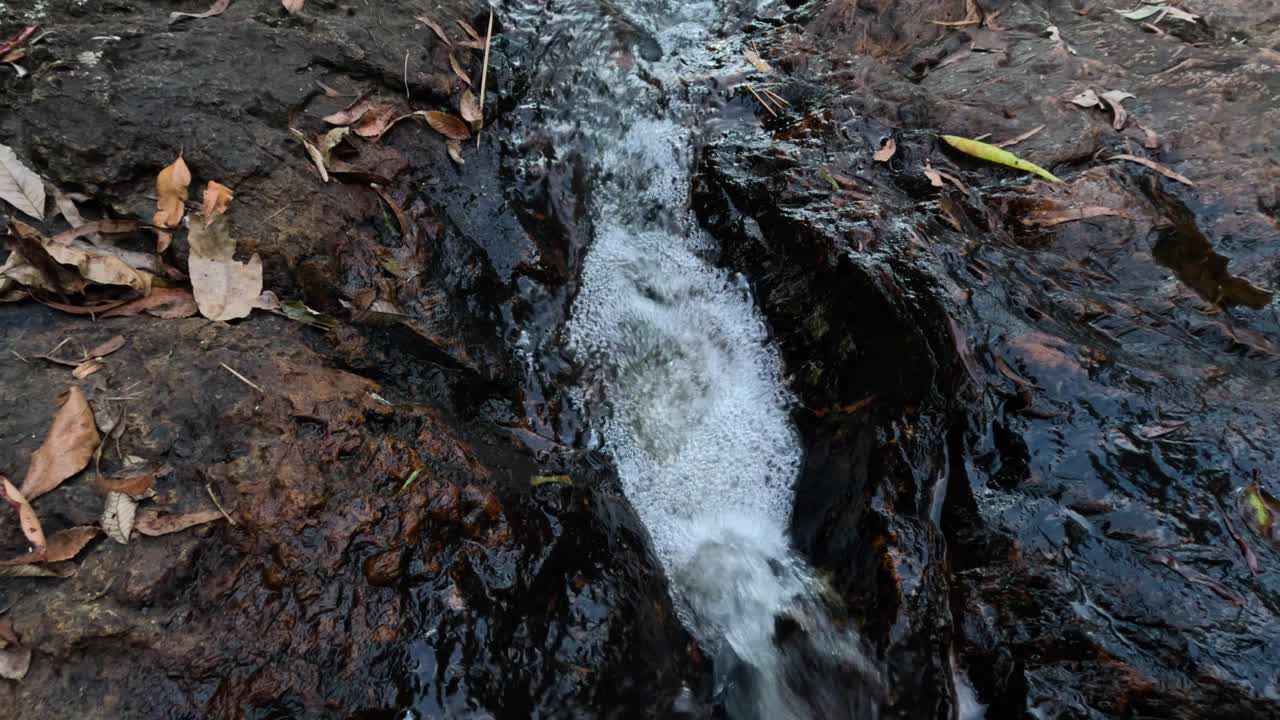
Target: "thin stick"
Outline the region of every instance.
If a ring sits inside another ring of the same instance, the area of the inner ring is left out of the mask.
[[[768,102],[753,88],[751,84],[748,83],[744,85],[751,93],[771,115],[777,117],[777,113],[772,108]]]
[[[211,499],[217,508],[228,521],[231,525],[235,526],[239,524],[234,519],[223,507],[218,500],[213,491],[210,483],[206,483],[206,489]]]
[[[479,109],[483,119],[483,115],[487,85],[487,71],[489,63],[491,39],[493,26],[494,14],[491,6],[489,17],[484,51],[482,75],[479,103]],[[476,142],[478,148],[480,141],[479,131],[477,131]]]
[[[264,392],[261,387],[260,387],[238,372],[224,363],[220,363],[221,367],[222,367],[243,382],[259,392]]]
[[[410,51],[406,50],[404,62],[404,67],[403,76],[406,95],[406,100],[411,102],[410,92],[407,73]]]
[[[768,97],[780,107],[784,105],[790,106],[790,103],[784,98],[779,95],[775,92],[767,88],[762,87],[760,90],[761,93]]]
[[[29,364],[29,361],[16,351],[14,350],[9,351],[16,357],[23,362]]]

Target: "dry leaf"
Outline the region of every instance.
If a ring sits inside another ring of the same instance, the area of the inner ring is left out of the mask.
[[[229,204],[234,197],[234,193],[231,188],[214,181],[209,181],[203,195],[202,212],[206,225],[210,224],[215,216],[225,213]]]
[[[457,141],[453,140],[449,140],[446,145],[448,154],[451,160],[460,166],[465,165],[465,161],[461,154],[461,144]]]
[[[333,125],[344,126],[349,125],[359,120],[374,107],[374,103],[365,97],[361,96],[346,108],[340,111],[324,117],[323,121]]]
[[[215,0],[206,11],[199,13],[177,12],[171,12],[169,18],[169,23],[172,24],[187,18],[196,19],[203,19],[220,15],[229,7],[231,0]]]
[[[1101,101],[1095,92],[1091,89],[1088,89],[1072,98],[1071,102],[1081,107],[1087,108],[1096,107],[1101,105]]]
[[[301,13],[304,5],[305,0],[282,0],[282,5],[287,12],[292,15],[296,15]]]
[[[425,24],[432,29],[436,36],[448,46],[452,47],[452,43],[448,38],[441,27],[435,22],[429,18],[424,16],[416,16],[415,19]]]
[[[121,544],[127,544],[132,533],[138,504],[128,494],[117,492],[110,492],[107,496],[101,521],[102,527],[109,537]]]
[[[468,87],[472,87],[472,82],[469,77],[452,52],[449,55],[450,66],[457,77],[463,81]]]
[[[399,109],[390,103],[373,107],[361,117],[359,121],[352,125],[352,129],[361,137],[372,138],[379,137],[397,121],[406,116],[398,115]]]
[[[90,350],[88,354],[89,358],[98,358],[107,356],[119,350],[125,345],[126,341],[123,336],[117,335]]]
[[[43,551],[46,546],[46,539],[37,515],[27,499],[7,478],[0,476],[0,494],[7,503],[17,511],[21,527],[24,535],[38,553]]]
[[[471,134],[465,123],[451,114],[437,111],[421,111],[421,115],[432,129],[450,139],[459,141],[469,139]]]
[[[329,180],[329,176],[324,155],[314,144],[310,142],[302,132],[294,128],[290,128],[290,132],[303,144],[305,150],[320,174],[322,181],[327,183]]]
[[[460,99],[459,105],[460,113],[464,121],[468,122],[472,131],[479,131],[483,125],[483,114],[476,97],[469,89],[464,91]]]
[[[72,374],[73,378],[78,379],[82,379],[95,373],[106,365],[99,359],[94,358],[83,362],[79,364],[73,369]]]
[[[125,220],[105,219],[79,225],[53,236],[52,243],[67,245],[82,237],[99,234],[128,234],[138,231],[143,227],[141,223],[135,220]]]
[[[43,181],[36,173],[21,163],[14,152],[10,147],[0,144],[0,198],[6,201],[22,212],[38,220],[44,220],[45,191]]]
[[[760,56],[754,49],[744,49],[743,54],[750,64],[759,72],[763,74],[770,74],[771,68]]]
[[[191,226],[189,236],[190,251],[189,272],[195,301],[202,315],[211,320],[223,321],[246,317],[251,313],[255,300],[262,292],[263,278],[262,261],[256,253],[245,263],[234,260],[236,241],[228,235],[225,218],[220,218],[206,228],[197,223]]]
[[[7,566],[26,565],[43,562],[48,563],[72,560],[97,534],[100,529],[94,526],[81,526],[62,530],[48,537],[46,545],[43,551],[31,552],[8,560],[0,561],[0,566]]]
[[[185,211],[185,202],[188,198],[189,193],[188,189],[192,179],[190,171],[180,154],[177,159],[158,174],[156,183],[157,203],[157,212],[152,220],[154,225],[166,228],[175,228],[179,226]]]
[[[158,478],[168,474],[172,469],[168,466],[161,467],[141,474],[133,474],[125,477],[111,478],[98,477],[95,484],[108,492],[117,492],[126,494],[133,497],[146,496],[152,489],[155,482]]]
[[[8,566],[0,566],[0,577],[16,577],[67,578],[75,575],[78,568],[73,562],[62,562],[60,563],[43,563]]]
[[[21,645],[21,639],[14,627],[13,617],[10,615],[0,615],[0,648],[10,645]]]
[[[1127,214],[1122,210],[1098,206],[1090,206],[1080,208],[1032,212],[1020,220],[1024,225],[1051,226],[1063,223],[1105,216],[1114,216],[1128,218]]]
[[[1042,131],[1045,127],[1043,124],[1028,131],[1008,140],[1000,142],[995,144],[996,147],[1003,148],[1013,146],[1030,138]]]
[[[457,23],[472,40],[478,42],[482,42],[482,40],[478,33],[470,24],[463,20],[459,19]]]
[[[32,654],[31,648],[13,648],[11,649],[0,649],[0,678],[7,680],[19,681],[23,679],[29,670]]]
[[[85,226],[86,222],[80,214],[74,202],[73,198],[62,192],[55,186],[50,186],[53,192],[55,204],[60,213],[71,227]]]
[[[884,143],[880,149],[873,154],[873,160],[877,162],[888,162],[896,152],[896,140],[890,136]]]
[[[1148,159],[1126,154],[1119,154],[1104,159],[1108,161],[1124,160],[1140,164],[1153,170],[1171,179],[1191,187],[1195,187],[1194,183],[1184,176],[1176,172],[1165,166]]]
[[[185,290],[174,288],[154,288],[148,296],[114,306],[101,314],[102,318],[134,316],[144,311],[157,317],[167,319],[186,318],[195,315],[198,311],[193,295]]]
[[[22,494],[32,501],[56,488],[65,480],[86,467],[100,441],[92,411],[82,391],[77,386],[73,386],[56,414],[43,444],[34,453],[22,486]]]
[[[1122,101],[1126,99],[1137,97],[1129,93],[1117,90],[1113,90],[1102,93],[1100,97],[1109,105],[1112,110],[1114,115],[1113,124],[1113,128],[1117,130],[1123,129],[1128,116],[1127,112],[1122,106]]]
[[[134,527],[138,533],[149,536],[160,536],[184,530],[223,518],[222,512],[216,510],[197,512],[175,515],[160,515],[155,509],[149,509],[138,514]]]
[[[350,127],[338,127],[332,129],[325,134],[317,148],[320,153],[323,164],[326,168],[329,164],[332,152],[343,140],[350,131]]]

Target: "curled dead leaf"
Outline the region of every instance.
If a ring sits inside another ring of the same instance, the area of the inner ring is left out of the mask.
[[[148,509],[138,513],[134,526],[138,533],[149,536],[159,536],[182,531],[200,525],[219,520],[224,517],[220,511],[214,510],[172,515],[160,515],[155,509]]]
[[[895,138],[890,137],[884,141],[883,146],[872,155],[875,162],[888,162],[896,152],[897,147]]]
[[[421,115],[432,129],[451,140],[462,141],[470,138],[471,134],[466,124],[461,120],[451,114],[437,111],[419,111]]]
[[[152,489],[157,479],[166,475],[172,470],[168,465],[141,473],[134,473],[121,477],[110,478],[98,477],[95,482],[99,487],[108,492],[116,492],[123,493],[135,498],[147,495]]]
[[[427,25],[434,33],[438,38],[448,46],[452,46],[452,42],[449,40],[441,26],[428,17],[422,16],[416,16],[415,19]]]
[[[92,358],[98,358],[107,356],[119,350],[125,345],[126,341],[123,336],[117,335],[93,348],[88,352],[88,356]]]
[[[477,97],[468,89],[463,91],[463,93],[460,98],[459,105],[460,113],[462,117],[470,126],[471,131],[475,132],[480,130],[483,124],[483,115]]]
[[[457,77],[470,88],[472,86],[472,82],[467,74],[458,61],[454,54],[450,52],[449,56],[449,60],[451,68]]]
[[[102,527],[106,534],[118,543],[127,544],[132,533],[137,510],[137,502],[125,493],[115,492],[110,492],[107,496],[101,521]]]
[[[22,212],[38,220],[44,220],[45,191],[44,183],[36,173],[22,163],[10,147],[0,144],[0,198],[6,201]]]
[[[78,225],[69,230],[59,233],[52,238],[51,242],[63,245],[68,245],[79,238],[99,234],[129,234],[138,231],[144,227],[142,223],[135,220],[105,219]]]
[[[73,369],[72,374],[73,378],[78,379],[82,379],[95,373],[105,366],[104,362],[96,358],[92,358],[79,364]]]
[[[302,132],[294,128],[290,128],[291,133],[303,146],[308,156],[318,171],[322,181],[326,183],[329,181],[329,177],[324,154],[311,142],[307,138]]]
[[[22,486],[22,494],[32,501],[54,489],[64,481],[86,467],[100,441],[92,410],[79,387],[73,386],[58,410],[43,444],[34,453]]]
[[[386,104],[373,107],[356,122],[350,126],[358,136],[369,138],[375,138],[380,136],[390,128],[396,121],[404,116],[395,105]]]
[[[234,198],[234,193],[232,189],[215,181],[209,181],[203,195],[202,204],[202,215],[207,226],[215,216],[225,213],[230,203]]]
[[[354,123],[359,120],[374,107],[374,102],[365,97],[361,96],[346,108],[340,111],[324,117],[323,121],[329,124],[341,126],[346,126]]]
[[[45,536],[37,515],[27,499],[7,478],[0,476],[0,493],[5,501],[18,513],[20,525],[24,535],[37,552],[43,552],[47,544]]]
[[[157,203],[157,211],[153,218],[153,224],[163,228],[177,228],[181,222],[185,211],[185,203],[189,195],[189,188],[192,178],[191,174],[183,158],[180,154],[177,159],[158,174],[156,183]]]
[[[461,144],[457,141],[453,140],[449,140],[446,145],[448,154],[451,160],[459,166],[465,165],[465,161],[462,156],[461,151]]]
[[[154,288],[149,295],[129,302],[114,304],[101,313],[103,318],[133,316],[145,311],[154,316],[166,319],[188,318],[199,312],[193,294],[185,290],[174,288]]]
[[[199,13],[179,12],[171,12],[169,18],[169,25],[185,19],[204,19],[220,15],[226,11],[230,4],[231,0],[214,0],[207,10]]]

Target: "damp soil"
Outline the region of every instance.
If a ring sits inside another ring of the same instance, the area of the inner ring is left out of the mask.
[[[806,454],[792,524],[793,544],[819,570],[886,672],[885,717],[971,717],[970,693],[989,718],[1265,717],[1280,713],[1280,549],[1248,527],[1236,493],[1251,481],[1280,496],[1280,459],[1269,443],[1279,417],[1280,322],[1269,292],[1280,285],[1280,10],[1274,2],[1183,2],[1204,20],[1145,27],[1117,16],[1129,2],[828,1],[723,13],[723,74],[687,80],[706,105],[692,192],[699,221],[720,246],[719,263],[747,276],[785,362]],[[564,120],[539,104],[577,94],[572,69],[552,63],[569,29],[495,26],[484,135],[455,167],[438,136],[410,123],[359,149],[346,176],[322,184],[288,129],[323,130],[322,118],[367,91],[422,109],[450,108],[460,88],[445,47],[414,15],[485,26],[482,4],[307,1],[303,17],[289,17],[276,2],[236,0],[223,16],[169,26],[167,14],[191,2],[0,2],[0,36],[35,22],[49,32],[22,62],[29,75],[0,74],[0,138],[56,186],[91,197],[92,212],[150,218],[156,172],[181,151],[196,176],[237,188],[232,227],[244,250],[262,254],[268,289],[340,319],[328,333],[262,312],[237,322],[72,316],[30,301],[0,305],[0,473],[20,477],[71,382],[67,369],[33,358],[67,338],[88,348],[118,333],[129,343],[81,385],[98,415],[122,418],[123,430],[101,460],[109,472],[131,455],[171,466],[155,501],[175,510],[208,508],[212,493],[235,519],[172,535],[89,545],[71,578],[0,581],[0,607],[34,657],[23,681],[0,680],[0,717],[344,717],[718,717],[710,665],[678,621],[646,531],[556,384],[576,371],[561,353],[524,353],[560,338],[590,238],[591,147],[553,147],[538,123]],[[1066,181],[1055,187],[953,153],[937,135],[1012,137],[1044,127],[1009,149]],[[78,477],[35,503],[47,531],[97,522],[103,500],[90,478]],[[639,19],[602,2],[591,18],[620,64],[642,65],[655,48]],[[773,68],[765,83],[790,104],[769,113],[742,85],[741,43],[753,43]],[[1127,124],[1069,101],[1085,89],[1129,91]],[[1038,212],[1102,205],[1123,213],[1050,226],[1027,224]],[[404,318],[349,310],[372,296],[396,303]],[[1148,157],[1195,182],[1186,186],[1115,154]],[[16,522],[0,521],[5,556],[25,550]],[[374,179],[405,212],[403,227],[368,182]],[[871,158],[890,137],[898,149],[885,163]],[[965,19],[968,4],[986,24],[936,25]],[[955,176],[935,187],[925,167]],[[170,261],[186,266],[180,235]]]

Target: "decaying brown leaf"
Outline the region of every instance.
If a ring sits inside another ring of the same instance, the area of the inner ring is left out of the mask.
[[[69,230],[59,233],[52,238],[53,243],[67,245],[80,238],[98,234],[127,234],[136,232],[143,228],[143,224],[135,220],[105,219],[78,225]]]
[[[230,203],[234,198],[234,193],[232,189],[215,181],[209,181],[203,195],[202,202],[202,215],[207,226],[215,216],[225,213]]]
[[[185,19],[203,19],[220,15],[226,11],[230,4],[231,0],[214,0],[207,10],[199,13],[179,12],[171,12],[169,18],[169,23],[172,24]]]
[[[1127,111],[1123,108],[1122,104],[1123,100],[1137,97],[1132,94],[1117,90],[1112,90],[1100,94],[1101,99],[1105,101],[1112,110],[1114,118],[1113,121],[1113,128],[1117,130],[1123,129],[1128,117]]]
[[[397,121],[405,117],[395,105],[390,104],[374,105],[356,122],[350,126],[358,136],[369,138],[375,138],[380,136],[390,128]]]
[[[474,132],[479,131],[483,124],[483,116],[478,100],[471,90],[466,89],[460,97],[459,108],[462,119],[470,125],[470,129]]]
[[[482,39],[477,30],[464,20],[458,19],[457,23],[469,37],[473,42],[482,42]]]
[[[153,219],[153,225],[164,228],[177,228],[181,222],[185,211],[185,203],[188,198],[192,175],[180,154],[177,159],[158,174],[156,183],[157,203],[157,211]]]
[[[467,74],[458,61],[452,51],[449,55],[449,60],[451,68],[457,77],[469,87],[472,87],[472,82]]]
[[[105,366],[104,362],[95,358],[93,358],[82,362],[75,367],[72,371],[73,378],[78,379],[83,379],[97,372]]]
[[[106,534],[118,543],[127,544],[132,533],[137,510],[137,502],[125,493],[115,492],[110,492],[107,496],[101,521],[102,527]]]
[[[255,252],[246,263],[235,260],[236,241],[229,236],[224,216],[206,227],[198,223],[191,226],[189,236],[190,251],[189,272],[195,301],[202,315],[216,322],[248,317],[254,306],[254,302],[262,292],[263,275],[261,258]]]
[[[46,545],[42,551],[30,552],[11,559],[0,561],[0,566],[10,566],[67,561],[72,559],[99,533],[99,528],[92,526],[82,526],[65,529],[48,536]]]
[[[89,358],[98,358],[105,357],[121,349],[126,344],[126,340],[122,335],[117,335],[93,348],[88,353]]]
[[[424,16],[416,16],[415,19],[427,25],[433,31],[436,36],[448,46],[452,47],[452,43],[448,38],[440,25],[429,18]]]
[[[1040,211],[1030,213],[1021,219],[1022,224],[1033,226],[1051,226],[1063,223],[1107,216],[1121,217],[1128,219],[1128,215],[1122,210],[1099,206],[1087,206],[1087,207]]]
[[[302,132],[294,128],[290,128],[290,131],[299,142],[301,142],[311,161],[318,171],[323,182],[329,182],[329,176],[324,156],[317,146],[310,142]]]
[[[135,521],[134,528],[140,534],[150,536],[159,536],[177,532],[224,518],[223,514],[217,510],[196,512],[174,515],[160,515],[155,509],[148,509],[138,513]]]
[[[1040,125],[1026,132],[1005,141],[993,144],[997,147],[1003,148],[1013,146],[1030,138],[1042,131],[1046,126]]]
[[[422,111],[421,115],[432,129],[451,140],[462,141],[470,138],[471,134],[466,124],[461,120],[451,114],[437,111]]]
[[[199,312],[193,294],[185,290],[174,288],[154,288],[147,296],[121,304],[116,304],[102,312],[102,318],[133,316],[145,311],[154,316],[166,319],[188,318]]]
[[[770,74],[771,68],[767,62],[763,60],[759,54],[753,49],[744,49],[743,54],[750,64],[759,72],[763,74]]]
[[[887,162],[895,155],[897,147],[895,138],[890,137],[884,141],[883,146],[872,155],[875,162]]]
[[[30,501],[54,489],[64,481],[86,467],[100,441],[92,410],[80,388],[73,385],[56,414],[43,444],[33,453],[31,463],[24,479],[21,491]]]
[[[38,220],[44,220],[45,191],[43,182],[37,174],[22,163],[10,147],[0,144],[0,198],[9,203],[22,212]]]
[[[47,544],[43,530],[38,518],[28,499],[4,476],[0,476],[0,493],[5,501],[18,513],[20,525],[24,535],[37,552],[43,551]]]
[[[55,186],[50,186],[53,193],[56,206],[59,212],[71,227],[78,227],[86,224],[75,203],[75,199],[70,195],[62,192]]]
[[[1147,159],[1127,154],[1118,154],[1104,159],[1108,161],[1122,160],[1137,163],[1149,168],[1171,179],[1191,187],[1195,187],[1194,183],[1184,176],[1163,165]]]
[[[448,154],[451,160],[460,166],[465,165],[465,161],[462,156],[461,151],[461,144],[457,141],[453,140],[449,140],[446,144]]]
[[[323,121],[331,125],[344,126],[350,125],[359,120],[374,107],[373,101],[362,95],[344,109],[324,117]]]
[[[287,12],[292,15],[296,15],[302,12],[305,0],[282,0],[282,5]]]
[[[166,465],[140,473],[133,473],[120,477],[110,478],[98,477],[95,482],[99,487],[108,492],[120,492],[136,498],[146,496],[152,489],[157,479],[168,474],[173,469]]]

